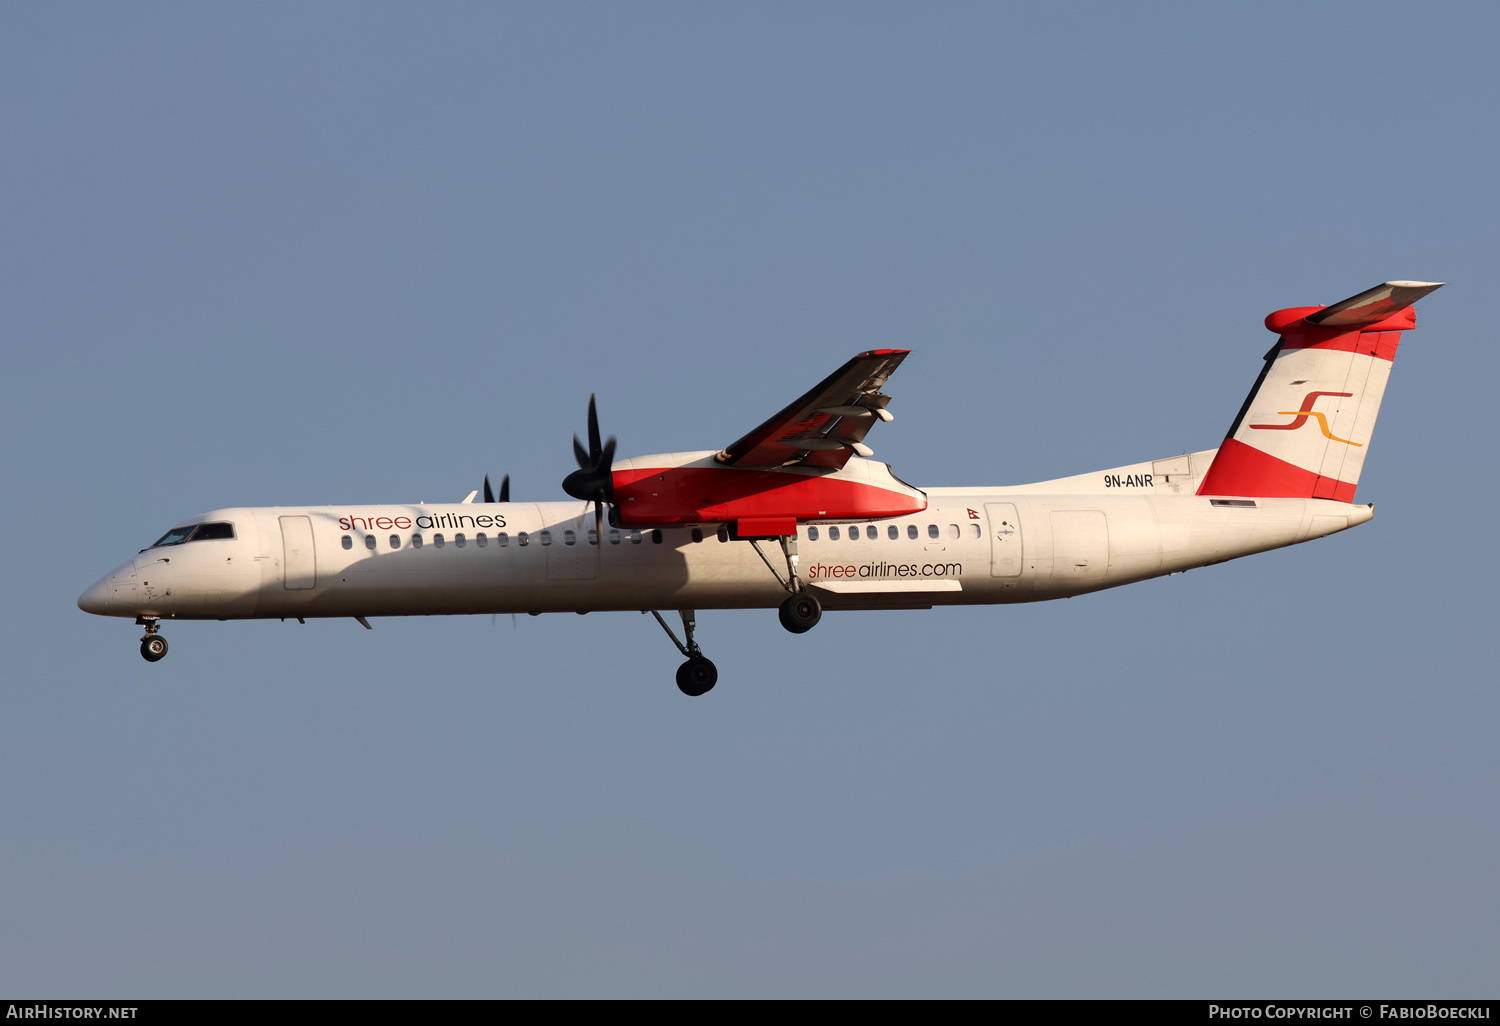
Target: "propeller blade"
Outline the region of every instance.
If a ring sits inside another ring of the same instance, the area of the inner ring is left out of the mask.
[[[576,434],[573,439],[574,455],[579,468],[565,477],[562,486],[567,495],[596,504],[596,533],[602,526],[602,504],[612,502],[613,492],[612,464],[617,442],[613,435],[602,443],[598,420],[596,396],[591,394],[588,410],[588,433],[589,447],[587,451]]]
[[[483,501],[486,503],[491,503],[495,501],[493,495],[489,478],[485,474],[483,485]]]
[[[612,462],[617,442],[615,436],[610,436],[602,450],[598,464],[600,493],[605,501],[611,501],[613,494]]]
[[[510,501],[510,478],[507,473],[502,480],[500,488],[498,501],[504,503]]]

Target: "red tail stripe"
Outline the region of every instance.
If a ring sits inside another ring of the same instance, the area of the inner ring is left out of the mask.
[[[1283,337],[1282,350],[1317,349],[1360,353],[1393,362],[1402,333],[1398,331],[1382,332],[1348,332],[1341,334],[1316,332],[1290,334]]]
[[[1225,439],[1196,494],[1203,495],[1228,495],[1253,497],[1328,498],[1352,503],[1357,484],[1326,478],[1270,455],[1235,439]]]

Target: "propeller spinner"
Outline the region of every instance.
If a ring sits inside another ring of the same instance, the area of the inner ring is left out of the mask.
[[[563,491],[577,499],[593,502],[595,507],[596,532],[602,532],[603,505],[612,502],[613,486],[611,467],[617,440],[612,436],[601,445],[595,396],[591,394],[588,411],[589,450],[585,450],[575,434],[573,441],[574,453],[580,469],[568,475],[562,483]]]

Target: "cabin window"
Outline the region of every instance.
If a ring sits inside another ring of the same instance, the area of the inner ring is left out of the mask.
[[[928,524],[928,536],[932,539],[936,539],[940,537],[940,532],[938,526],[935,524]]]
[[[376,539],[374,535],[365,535],[365,547],[369,550],[373,551],[376,547],[377,543]]]
[[[529,543],[529,536],[528,532],[522,531],[517,533],[517,544],[521,547],[526,547]]]
[[[728,529],[722,526],[717,532],[718,540],[722,543],[726,543],[730,540]]]
[[[848,527],[848,536],[849,540],[857,540],[861,537],[860,532],[860,528],[856,525]]]
[[[970,536],[975,539],[978,539],[982,537],[982,533],[980,525],[977,523],[972,523],[969,525],[970,529]]]
[[[874,540],[878,538],[878,529],[872,524],[866,526],[866,537],[871,540]]]
[[[609,544],[616,545],[620,544],[621,538],[621,534],[619,530],[611,529],[609,533]]]
[[[598,533],[596,529],[590,528],[587,532],[587,540],[589,545],[598,545]]]
[[[703,531],[699,528],[696,527],[691,529],[691,538],[693,543],[699,543],[703,541]]]
[[[564,530],[564,544],[568,546],[572,546],[576,544],[576,533],[570,529]]]
[[[477,546],[482,548],[488,546],[488,539],[486,534],[482,532],[476,534],[475,541]]]
[[[496,536],[497,545],[501,547],[507,547],[509,539],[507,532],[499,532]]]
[[[342,547],[346,550],[351,550],[353,546],[352,538],[347,534],[342,537]]]
[[[829,540],[841,540],[841,534],[840,527],[836,526],[830,526],[828,529]]]
[[[654,529],[651,533],[651,539],[654,544],[661,544],[663,541],[663,532],[659,529]]]
[[[552,536],[550,530],[544,530],[539,533],[539,540],[541,545],[549,547],[552,541]]]
[[[638,530],[633,530],[629,532],[629,537],[632,544],[640,544],[642,540],[642,533]]]
[[[224,522],[206,523],[200,525],[194,532],[191,541],[233,539],[235,536],[232,524]]]
[[[393,534],[389,536],[389,543],[391,550],[399,549],[401,543],[399,535]]]
[[[897,540],[899,536],[899,531],[897,525],[888,525],[888,538],[891,540]]]
[[[455,547],[462,548],[466,546],[466,536],[462,533],[456,533],[454,539]]]
[[[956,524],[950,524],[948,527],[948,536],[952,539],[958,539],[960,536],[960,527]]]
[[[918,538],[918,529],[915,524],[907,525],[907,534],[908,538],[914,540]]]
[[[433,536],[433,543],[436,548],[442,548],[445,544],[444,534],[438,533]]]
[[[420,534],[413,534],[411,537],[411,547],[415,549],[420,549],[423,545],[423,536]]]
[[[807,530],[807,536],[808,540],[813,541],[819,540],[819,528],[816,526],[809,526]]]

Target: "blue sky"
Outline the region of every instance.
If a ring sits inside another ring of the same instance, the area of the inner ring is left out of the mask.
[[[1500,900],[1493,531],[1496,349],[1481,319],[1497,280],[1495,10],[1484,4],[476,4],[12,5],[0,33],[0,286],[7,370],[0,383],[10,669],[0,690],[0,992],[70,996],[1473,996],[1493,993]],[[219,505],[452,500],[507,472],[519,499],[558,499],[590,391],[624,455],[723,446],[861,349],[909,348],[875,452],[917,486],[1021,483],[1215,446],[1258,370],[1272,308],[1334,301],[1390,278],[1444,280],[1402,346],[1359,491],[1375,521],[1336,538],[1076,600],[1016,608],[831,614],[808,636],[787,635],[769,612],[703,612],[699,635],[722,677],[704,700],[677,694],[671,645],[639,614],[316,622],[175,624],[163,663],[141,661],[131,625],[78,612],[77,593],[176,520]]]

